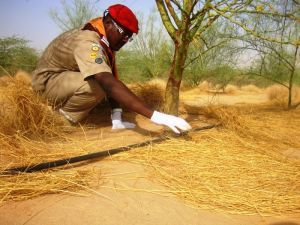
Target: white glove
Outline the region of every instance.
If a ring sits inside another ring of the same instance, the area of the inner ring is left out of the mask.
[[[113,109],[111,114],[112,124],[112,129],[127,129],[134,128],[136,125],[133,123],[127,122],[123,122],[121,117],[122,113],[122,109],[118,108],[114,108],[116,109]]]
[[[181,130],[186,131],[190,129],[191,129],[191,127],[184,119],[171,115],[170,115],[156,111],[155,110],[151,118],[151,121],[157,124],[164,125],[165,125],[172,129],[174,132],[179,134],[181,132],[176,128],[178,128]]]

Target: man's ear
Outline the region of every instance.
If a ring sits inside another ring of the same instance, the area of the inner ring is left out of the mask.
[[[103,21],[103,23],[106,29],[107,29],[111,28],[112,24],[111,19],[109,16],[106,16]]]
[[[109,18],[105,18],[104,20],[103,18],[103,24],[106,31],[107,32],[110,28],[111,30],[110,26],[110,23],[108,19]]]
[[[110,15],[106,15],[103,19],[103,23],[108,24],[112,23],[111,22],[111,18]]]
[[[108,24],[109,23],[109,19],[106,17],[103,21],[104,24]]]

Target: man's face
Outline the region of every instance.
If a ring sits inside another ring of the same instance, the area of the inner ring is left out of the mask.
[[[110,47],[113,51],[117,51],[123,47],[126,43],[132,39],[132,37],[133,33],[129,31],[120,25],[115,22],[115,21],[111,19],[111,27],[112,27],[107,35],[107,38],[109,42],[110,46]]]

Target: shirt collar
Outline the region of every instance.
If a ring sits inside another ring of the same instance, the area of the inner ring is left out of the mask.
[[[106,37],[104,36],[102,36],[101,41],[105,44],[106,44],[107,47],[109,47],[109,43]]]

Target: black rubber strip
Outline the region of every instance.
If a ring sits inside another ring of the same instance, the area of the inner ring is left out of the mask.
[[[18,174],[23,172],[28,173],[39,171],[44,169],[48,169],[74,163],[80,162],[97,158],[105,157],[125,151],[132,149],[149,145],[155,143],[159,143],[166,140],[170,139],[172,137],[164,136],[160,136],[158,137],[150,140],[135,144],[130,145],[97,152],[73,157],[64,159],[61,159],[53,161],[47,162],[31,165],[19,167],[11,168],[5,170],[0,174],[6,174],[4,175],[13,174]],[[210,129],[215,127],[219,125],[209,125],[207,126],[201,127],[194,129],[193,130],[182,134],[175,137],[181,137],[187,134],[188,133],[203,130]]]

